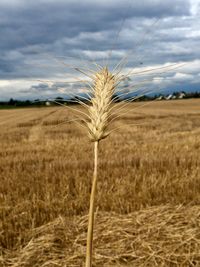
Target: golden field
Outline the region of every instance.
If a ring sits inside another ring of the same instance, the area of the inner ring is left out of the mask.
[[[182,100],[132,103],[128,105],[128,113],[115,123],[113,127],[117,129],[106,139],[100,142],[100,156],[99,175],[96,204],[97,208],[94,247],[94,266],[200,266],[200,99]],[[64,122],[74,118],[73,113],[64,107],[49,107],[6,110],[0,110],[0,180],[0,197],[1,207],[0,241],[1,251],[0,266],[25,267],[83,266],[85,254],[85,244],[90,191],[93,168],[93,146],[88,140],[86,131],[73,122]]]

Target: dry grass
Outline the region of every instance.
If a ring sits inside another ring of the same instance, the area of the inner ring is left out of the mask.
[[[200,260],[200,234],[199,230],[200,224],[200,206],[195,206],[191,207],[175,206],[167,206],[153,207],[126,215],[122,215],[111,213],[101,213],[97,215],[94,236],[95,249],[93,266],[139,266],[199,266]],[[15,252],[5,255],[4,262],[5,266],[20,267],[70,266],[82,266],[85,259],[85,255],[87,224],[87,216],[71,219],[60,217],[53,221],[40,227],[33,229],[25,234],[26,245]]]
[[[144,257],[143,265],[146,259],[146,266],[167,266],[200,266],[200,261],[196,252],[200,250],[199,232],[200,176],[200,100],[179,100],[181,101],[155,102],[131,112],[132,108],[138,107],[144,103],[129,104],[130,112],[114,126],[121,128],[102,143],[100,150],[100,162],[97,201],[99,212],[95,234],[100,237],[95,240],[96,266],[117,266],[125,263],[122,255],[132,248],[128,247],[133,243],[132,255],[136,254],[135,259],[127,257],[127,265],[142,266],[140,260]],[[86,218],[81,216],[87,214],[89,202],[90,188],[88,181],[92,175],[92,151],[91,146],[82,128],[77,128],[73,123],[55,125],[71,118],[71,114],[64,108],[46,108],[40,109],[0,110],[0,123],[1,127],[0,138],[0,174],[1,178],[0,191],[1,213],[0,243],[2,247],[2,266],[57,266],[55,260],[62,266],[69,266],[70,259],[69,255],[75,256],[74,262],[80,266],[83,261]],[[30,263],[28,257],[33,255],[38,265]],[[141,237],[136,243],[138,247],[134,245],[134,230],[136,236]],[[143,217],[145,222],[140,225],[136,220]],[[128,229],[132,231],[130,235],[121,230]],[[102,252],[101,248],[108,245],[108,249]],[[45,243],[48,248],[40,250]],[[127,125],[134,122],[139,125]],[[27,265],[22,265],[27,258]],[[121,234],[117,240],[118,230]],[[166,218],[172,217],[169,223]],[[178,205],[184,206],[177,210]],[[83,255],[78,259],[77,254]],[[101,254],[107,251],[108,255]],[[104,239],[102,231],[106,234]],[[71,249],[71,253],[66,252]]]

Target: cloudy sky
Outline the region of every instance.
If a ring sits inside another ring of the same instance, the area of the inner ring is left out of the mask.
[[[95,70],[97,64],[103,65],[107,63],[112,71],[119,62],[119,69],[125,74],[130,73],[130,80],[127,81],[129,90],[135,90],[134,84],[141,84],[144,90],[200,90],[200,0],[144,0],[140,1],[136,0],[87,0],[83,1],[73,0],[37,0],[33,1],[21,0],[0,0],[0,101],[11,97],[19,99],[38,98],[46,98],[69,92],[76,94],[86,90],[82,84],[76,82],[85,77],[73,68],[79,68],[89,74],[91,70]],[[154,71],[150,71],[153,67]]]

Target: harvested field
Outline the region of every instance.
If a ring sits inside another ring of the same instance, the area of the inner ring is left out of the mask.
[[[94,266],[195,266],[199,266],[200,258],[200,235],[199,231],[200,223],[200,206],[189,207],[175,206],[160,206],[149,208],[125,215],[101,212],[96,215],[96,226],[94,236],[94,243],[96,248],[94,258]],[[82,266],[85,258],[86,235],[87,229],[87,216],[82,217],[77,217],[72,220],[66,218],[60,217],[49,223],[35,229],[23,236],[26,241],[26,245],[12,255],[7,254],[7,264],[14,267],[24,267],[35,266],[39,267],[48,266]]]
[[[200,125],[200,100],[184,100],[164,101],[149,103],[137,102],[128,106],[129,113],[115,124],[114,128],[119,127],[110,137],[102,142],[100,148],[100,161],[97,203],[98,208],[95,232],[95,266],[200,266]],[[0,137],[0,174],[1,178],[0,191],[1,212],[0,243],[2,250],[0,264],[5,267],[52,266],[83,266],[85,254],[85,245],[87,218],[90,192],[90,179],[93,170],[92,147],[87,138],[83,129],[71,122],[63,123],[75,117],[66,108],[56,107],[48,108],[8,110],[0,110],[0,124],[1,128]]]

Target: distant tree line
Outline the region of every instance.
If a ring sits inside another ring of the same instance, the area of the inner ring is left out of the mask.
[[[3,107],[8,107],[6,106],[13,107],[23,107],[23,106],[25,107],[31,105],[31,101],[29,100],[22,101],[20,100],[16,100],[12,98],[8,101],[0,101],[0,106]]]
[[[8,101],[0,101],[0,106],[1,108],[5,108],[10,107],[8,108],[23,107],[39,107],[56,105],[60,104],[69,105],[74,105],[80,103],[80,101],[86,103],[90,100],[88,98],[88,100],[84,97],[78,96],[71,99],[65,99],[61,97],[54,98],[53,100],[47,100],[49,99],[44,100],[36,99],[32,101],[30,100],[17,100],[12,98]],[[146,101],[158,99],[178,99],[181,93],[183,95],[182,99],[195,98],[200,98],[200,92],[196,91],[196,92],[187,92],[181,91],[183,92],[175,92],[169,95],[166,95],[162,94],[150,96],[146,95],[142,95],[141,97],[134,96],[136,97],[131,97],[130,101]],[[117,94],[113,96],[114,102],[119,102],[123,100],[117,95]],[[168,97],[171,96],[171,98]]]
[[[185,99],[186,98],[200,98],[200,92],[195,91],[197,92],[186,93]]]

